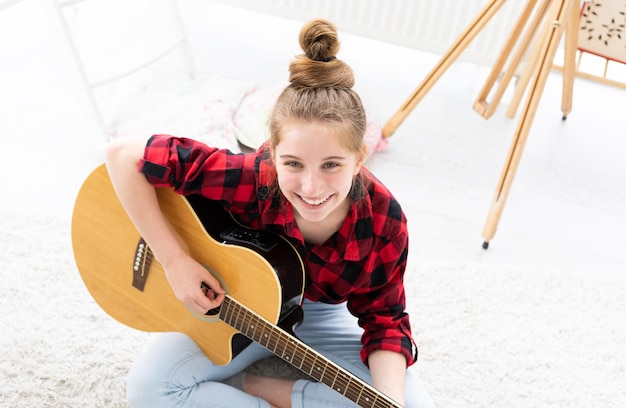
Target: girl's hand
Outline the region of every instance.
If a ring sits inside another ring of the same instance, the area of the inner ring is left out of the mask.
[[[205,314],[210,310],[219,306],[225,298],[225,292],[218,280],[204,267],[187,254],[183,253],[173,260],[171,260],[164,266],[167,278],[176,297],[188,307],[192,311],[199,314]]]

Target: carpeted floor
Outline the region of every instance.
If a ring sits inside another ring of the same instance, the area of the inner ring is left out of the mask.
[[[68,219],[10,213],[2,213],[0,224],[0,275],[3,283],[0,304],[2,319],[0,378],[0,407],[125,407],[124,388],[125,374],[133,357],[145,345],[148,335],[122,326],[108,316],[94,303],[83,285],[73,260]]]
[[[425,383],[440,407],[621,407],[626,406],[626,366],[625,283],[618,280],[577,277],[543,271],[498,267],[476,263],[415,261],[407,273],[407,285],[414,325],[421,352],[419,367]],[[0,376],[0,407],[125,407],[124,382],[126,371],[151,336],[123,326],[106,315],[93,301],[84,287],[73,262],[68,219],[4,212],[0,219],[0,265],[2,322]]]

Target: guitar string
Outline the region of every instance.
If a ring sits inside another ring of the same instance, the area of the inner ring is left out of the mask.
[[[318,357],[314,354],[311,359],[309,349],[295,341],[284,331],[269,324],[245,308],[239,305],[231,298],[227,305],[226,315],[223,320],[241,330],[246,335],[313,378],[327,384],[336,391],[359,404],[367,403],[366,407],[377,408],[391,408],[399,406],[390,400],[386,401],[380,399],[381,395],[376,391],[367,386],[352,381],[350,377],[340,372],[338,368],[324,361],[322,372],[319,363],[315,372]],[[308,371],[302,367],[311,367]],[[258,333],[259,326],[262,331]],[[298,351],[303,348],[303,353]],[[266,334],[267,329],[270,333]]]
[[[371,403],[371,407],[378,407],[377,401],[382,403],[381,407],[394,407],[396,404],[388,403],[379,400],[379,394],[371,389],[351,380],[348,376],[340,372],[339,368],[331,364],[324,362],[324,368],[319,377],[320,380],[327,379],[327,381],[322,381],[336,391],[357,402],[363,396],[364,402]],[[307,357],[310,353],[309,349],[293,341],[290,336],[280,329],[267,324],[261,324],[262,327],[266,326],[274,334],[268,338],[274,340],[271,345],[275,354],[279,349],[282,351],[281,356],[284,360],[287,355],[291,355],[291,358],[285,359],[293,365],[297,365],[295,361],[306,361]],[[256,326],[251,324],[245,325],[246,322],[254,321],[264,323],[255,315],[244,309],[243,312],[245,316],[241,317],[241,327]],[[311,363],[311,371],[319,359],[314,354]],[[299,347],[303,349],[304,354],[298,352]],[[292,346],[292,352],[288,349]],[[299,355],[299,359],[293,358]]]

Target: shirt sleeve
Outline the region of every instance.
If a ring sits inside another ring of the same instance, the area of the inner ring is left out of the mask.
[[[361,358],[366,365],[368,357],[374,350],[388,350],[404,354],[408,366],[412,365],[417,360],[417,348],[412,338],[409,316],[406,312],[406,298],[403,280],[408,254],[408,235],[405,231],[372,253],[367,262],[376,264],[370,266],[376,272],[372,274],[373,288],[371,292],[355,294],[349,298],[348,303],[351,313],[358,317],[360,325],[363,329]]]
[[[185,138],[178,138],[167,135],[154,135],[148,140],[144,153],[144,157],[139,163],[138,170],[144,174],[149,182],[157,187],[173,187],[177,193],[186,195],[193,194],[199,194],[209,199],[222,201],[225,206],[241,206],[245,207],[253,201],[256,193],[256,178],[249,162],[254,162],[254,155],[236,154],[226,150],[208,146],[196,140]]]

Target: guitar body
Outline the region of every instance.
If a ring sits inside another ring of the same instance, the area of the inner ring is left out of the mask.
[[[72,244],[76,263],[81,276],[91,295],[103,310],[121,323],[141,331],[154,332],[174,331],[184,333],[194,340],[211,361],[220,365],[227,364],[245,344],[239,340],[244,338],[237,330],[220,320],[216,314],[200,315],[191,312],[175,296],[160,264],[155,260],[119,201],[111,183],[105,166],[101,165],[90,174],[79,191],[75,204],[72,220]],[[305,279],[304,267],[301,259],[290,243],[281,237],[243,227],[217,203],[198,196],[183,197],[170,189],[158,188],[157,193],[161,208],[173,229],[186,245],[191,256],[204,266],[221,281],[228,295],[270,323],[278,324],[301,303]]]

